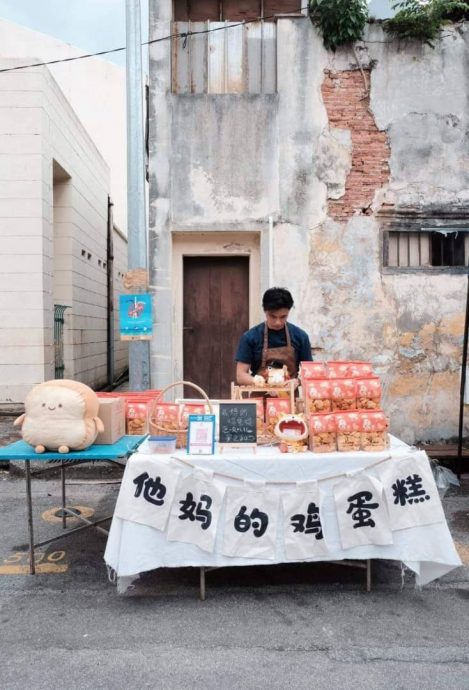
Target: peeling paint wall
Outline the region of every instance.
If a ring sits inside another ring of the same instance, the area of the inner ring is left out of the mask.
[[[229,223],[264,218],[278,208],[278,159],[277,121],[278,95],[225,95],[217,96],[195,95],[174,95],[172,99],[172,142],[173,160],[171,175],[173,189],[183,189],[185,194],[173,194],[171,198],[171,210],[174,223],[192,225],[203,223]]]
[[[343,70],[339,72],[330,71],[326,72],[322,88],[322,94],[328,115],[330,135],[328,149],[332,157],[330,161],[324,156],[324,173],[319,166],[315,169],[320,177],[329,176],[329,170],[341,170],[342,153],[339,146],[345,148],[347,155],[347,165],[342,185],[337,190],[328,182],[329,215],[336,220],[345,220],[356,213],[369,214],[376,190],[381,188],[389,181],[389,163],[390,151],[386,133],[378,129],[369,106],[369,99],[366,93],[370,70]]]
[[[277,25],[277,95],[174,95],[170,93],[170,62],[162,43],[151,48],[151,139],[150,244],[156,248],[151,258],[156,292],[170,290],[171,231],[257,231],[275,217],[273,283],[290,287],[296,301],[291,320],[307,330],[318,356],[332,359],[347,358],[371,360],[385,385],[384,408],[391,417],[392,432],[409,441],[449,438],[457,434],[460,367],[467,277],[454,272],[394,271],[382,267],[382,234],[386,219],[402,212],[441,220],[457,211],[462,218],[469,207],[468,47],[466,31],[449,28],[434,49],[419,44],[392,42],[378,25],[371,25],[356,50],[370,86],[369,96],[351,48],[328,53],[307,18],[280,18]],[[151,3],[151,39],[163,35],[170,12],[170,2]],[[152,375],[159,376],[158,362],[174,356],[166,341],[164,353],[153,343]],[[167,314],[173,342],[182,337],[170,323],[171,304]]]

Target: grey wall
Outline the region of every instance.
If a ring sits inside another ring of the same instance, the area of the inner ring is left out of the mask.
[[[352,165],[353,139],[348,128],[330,127],[321,89],[325,69],[339,72],[357,68],[355,54],[349,48],[330,55],[307,19],[279,19],[278,24],[278,94],[272,96],[170,95],[169,42],[157,43],[151,51],[151,82],[150,239],[153,288],[157,297],[159,325],[167,330],[169,339],[152,345],[152,386],[170,382],[173,343],[183,335],[174,332],[171,295],[171,231],[185,228],[200,231],[227,229],[251,230],[274,214],[274,283],[288,285],[297,302],[291,319],[306,329],[321,357],[372,360],[385,385],[384,409],[391,415],[392,431],[407,440],[447,438],[457,433],[457,412],[466,278],[460,274],[414,272],[410,274],[382,271],[381,258],[383,219],[397,211],[442,217],[457,210],[464,216],[469,205],[467,116],[468,52],[466,31],[449,28],[434,49],[419,44],[391,42],[378,25],[372,25],[357,50],[365,69],[372,59],[370,110],[377,128],[386,133],[390,150],[390,180],[376,191],[366,215],[358,210],[342,221],[333,220],[329,204],[343,196]],[[152,1],[150,30],[152,39],[169,32],[170,3]]]
[[[229,223],[259,219],[264,220],[269,214],[278,212],[279,200],[278,129],[277,125],[278,99],[276,95],[174,95],[171,100],[172,114],[172,158],[171,177],[172,189],[182,191],[171,195],[171,209],[172,219],[176,224],[193,225],[216,223]]]

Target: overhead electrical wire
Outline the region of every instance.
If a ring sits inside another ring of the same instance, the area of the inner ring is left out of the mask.
[[[248,20],[244,20],[239,22],[208,29],[170,34],[166,36],[140,43],[142,46],[149,45],[173,39],[181,38],[185,41],[190,37],[195,35],[206,34],[229,29],[239,26],[273,19],[278,15],[271,15]],[[15,71],[25,69],[75,61],[92,57],[96,57],[117,52],[125,51],[126,47],[112,49],[65,58],[35,63],[0,69],[0,73]],[[298,12],[290,16],[296,16],[301,12],[307,10],[307,6],[299,8]],[[283,18],[289,15],[282,15]]]

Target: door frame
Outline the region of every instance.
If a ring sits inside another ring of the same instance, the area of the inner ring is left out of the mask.
[[[227,257],[234,256],[249,257],[249,325],[252,326],[262,320],[262,313],[260,301],[261,271],[261,265],[260,232],[255,232],[192,232],[172,232],[172,272],[173,312],[173,380],[182,380],[184,367],[183,356],[183,302],[184,298],[183,275],[183,257]]]

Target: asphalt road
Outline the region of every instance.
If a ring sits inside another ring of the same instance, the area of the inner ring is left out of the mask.
[[[0,471],[0,638],[2,654],[0,690],[111,690],[138,690],[145,688],[172,690],[269,689],[363,688],[382,689],[469,690],[469,480],[444,501],[449,523],[466,565],[420,591],[415,588],[412,574],[406,572],[403,583],[398,563],[375,561],[373,568],[373,592],[365,593],[363,572],[342,566],[313,564],[221,569],[207,574],[207,601],[198,601],[198,572],[194,569],[163,570],[143,575],[129,595],[118,595],[115,586],[109,582],[103,558],[106,537],[94,530],[85,531],[37,550],[43,572],[33,577],[27,574],[27,530],[23,480]],[[94,483],[76,473],[67,489],[72,503],[94,512],[96,518],[112,513],[119,483]],[[60,502],[60,482],[34,480],[33,487],[37,540],[60,534],[62,526],[53,515]]]

